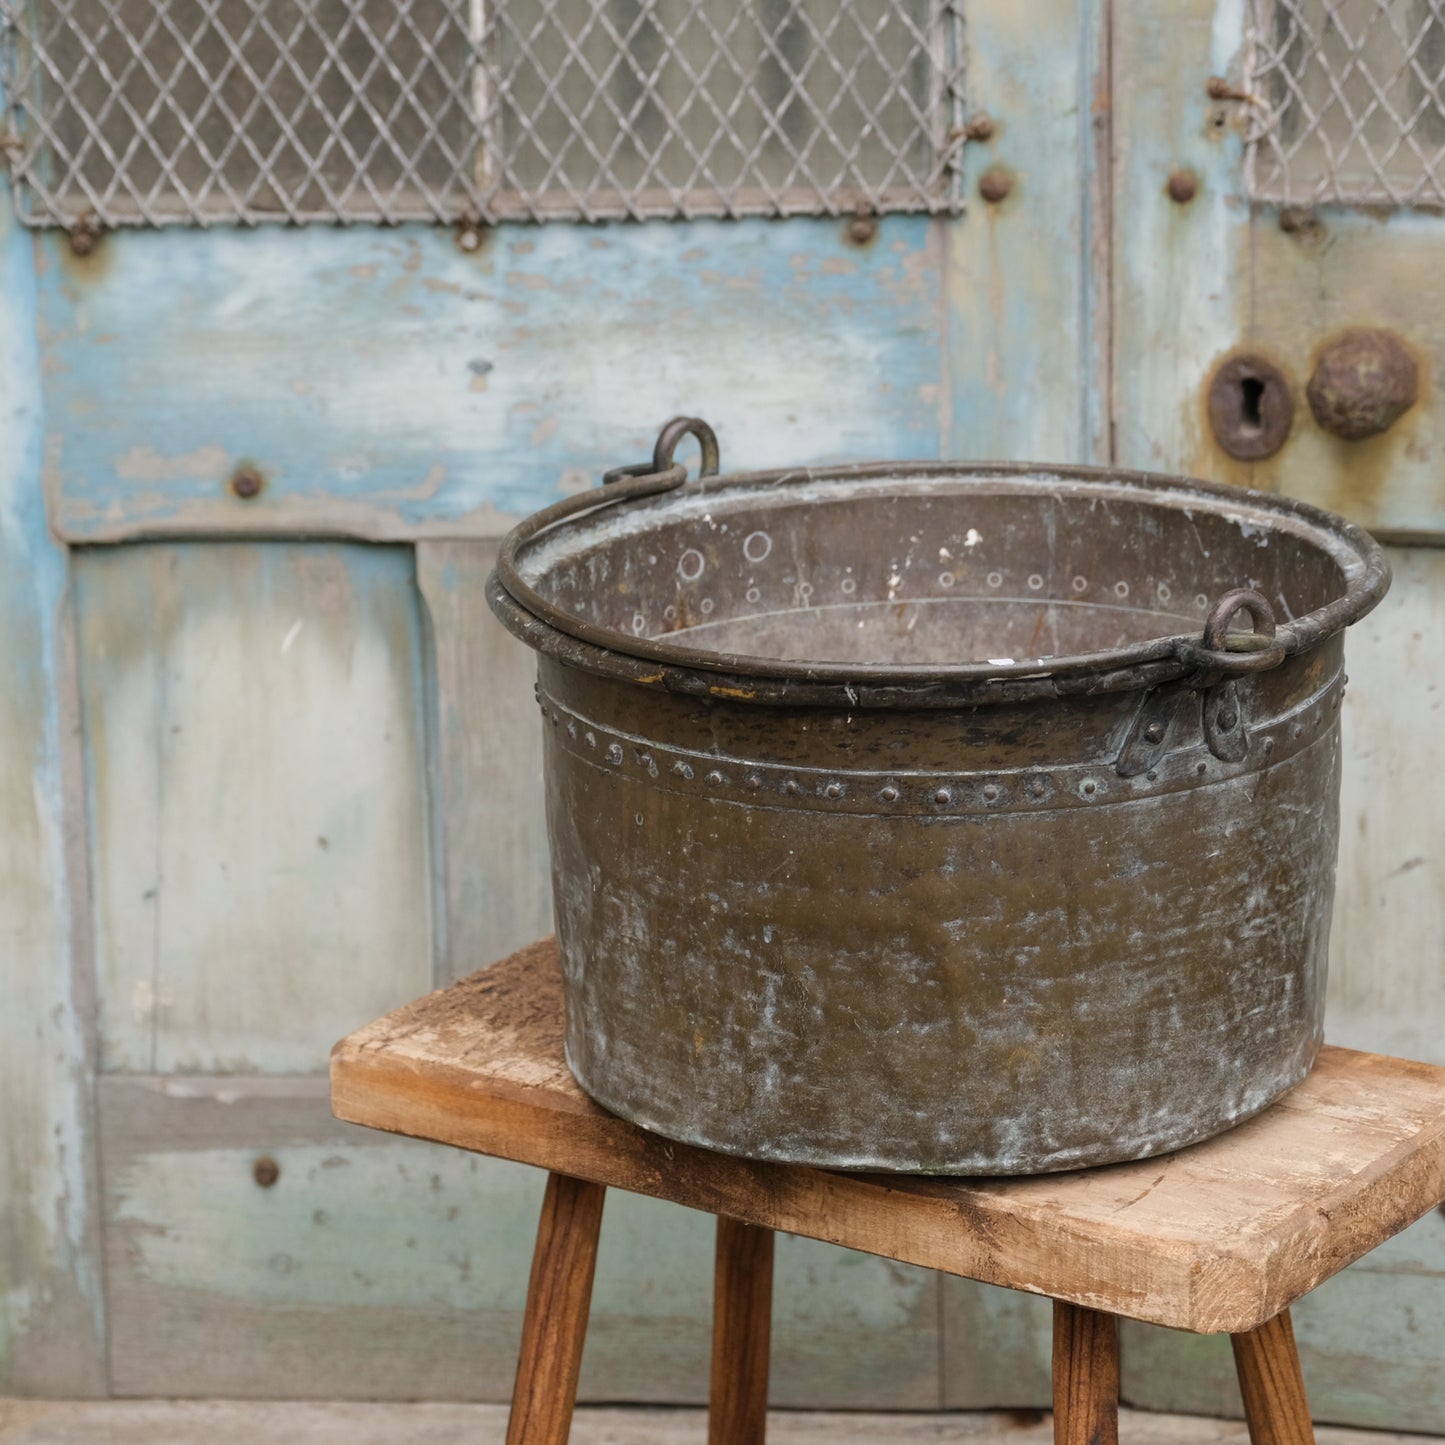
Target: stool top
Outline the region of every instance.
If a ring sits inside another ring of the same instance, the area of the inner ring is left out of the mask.
[[[846,1173],[737,1159],[665,1140],[592,1104],[573,1079],[563,1057],[563,1005],[556,945],[548,939],[350,1034],[334,1048],[331,1066],[332,1110],[343,1120],[454,1145],[888,1257],[1177,1328],[1203,1332],[1251,1330],[1445,1199],[1445,1068],[1326,1046],[1311,1077],[1261,1114],[1214,1139],[1153,1160],[1029,1178],[970,1180]]]

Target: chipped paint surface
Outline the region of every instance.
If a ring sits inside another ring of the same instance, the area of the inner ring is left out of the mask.
[[[112,1356],[116,1392],[129,1395],[504,1399],[510,1394],[542,1174],[517,1165],[340,1125],[329,1115],[323,1082],[302,1078],[179,1081],[109,1076],[101,1084],[101,1117],[108,1172],[109,1266],[116,1331]],[[938,1403],[939,1276],[795,1237],[778,1241],[772,1397],[779,1405],[860,1404],[917,1409]],[[607,1202],[580,1393],[583,1399],[704,1400],[707,1392],[714,1226],[706,1215],[616,1191]],[[274,1188],[257,1188],[251,1166],[264,1151],[280,1166]],[[978,1318],[994,1319],[1002,1291],[989,1290]],[[997,1384],[984,1381],[978,1398],[999,1398]]]
[[[926,218],[888,217],[882,228],[888,244],[852,256],[848,275],[825,265],[840,245],[833,221],[500,229],[482,254],[464,257],[439,228],[225,232],[107,236],[108,264],[98,272],[66,258],[64,238],[46,236],[40,302],[47,384],[47,479],[56,525],[67,538],[90,541],[158,532],[326,530],[375,537],[457,532],[482,536],[562,494],[562,481],[641,456],[659,417],[709,404],[735,462],[759,464],[781,455],[818,460],[874,455],[937,456],[942,318],[936,250]],[[245,457],[269,478],[265,497],[248,506],[224,492],[226,476]],[[145,341],[122,348],[109,343],[116,334]]]
[[[0,1389],[85,1397],[104,1390],[102,1286],[97,1248],[96,1172],[89,1109],[93,1065],[86,1008],[84,938],[75,913],[83,889],[69,845],[78,823],[64,716],[69,701],[65,555],[48,534],[39,483],[43,419],[40,373],[35,345],[35,284],[31,238],[17,228],[7,198],[0,198],[0,625],[5,641],[0,668],[0,1059]]]
[[[430,984],[433,974],[423,732],[422,648],[412,558],[406,550],[327,543],[276,545],[211,543],[98,549],[74,561],[82,711],[90,783],[101,1067],[107,1070],[235,1072],[320,1069],[336,1034]]]

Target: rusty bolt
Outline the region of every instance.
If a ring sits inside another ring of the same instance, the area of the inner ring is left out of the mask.
[[[244,500],[249,500],[259,496],[264,487],[264,480],[260,473],[252,466],[248,464],[238,468],[230,479],[229,486],[235,496]]]
[[[996,127],[992,117],[985,113],[980,113],[970,118],[965,125],[963,131],[965,138],[971,141],[986,141],[992,139],[996,132]]]
[[[1166,186],[1166,191],[1170,199],[1180,205],[1186,204],[1194,199],[1198,191],[1198,179],[1193,171],[1185,169],[1175,170],[1169,177]]]
[[[979,193],[987,203],[996,204],[1006,199],[1012,190],[1012,179],[1008,172],[998,167],[992,167],[983,174],[979,182]]]
[[[878,225],[876,218],[869,214],[860,212],[849,221],[846,230],[847,241],[858,246],[868,245],[877,237]]]
[[[268,1189],[276,1184],[280,1176],[280,1168],[277,1162],[271,1156],[263,1156],[255,1160],[252,1171],[254,1180],[258,1186]]]
[[[1277,453],[1291,434],[1295,403],[1287,380],[1278,367],[1262,356],[1246,353],[1229,358],[1217,369],[1211,381],[1207,399],[1209,419],[1215,438],[1226,453],[1240,461],[1260,461]]]
[[[1322,349],[1305,391],[1311,410],[1319,426],[1346,441],[1358,441],[1383,433],[1417,402],[1419,389],[1418,365],[1413,355],[1393,332],[1376,328],[1357,328],[1345,332]]]
[[[79,217],[68,233],[69,243],[74,254],[82,257],[92,254],[100,240],[101,228],[94,215],[87,213]]]

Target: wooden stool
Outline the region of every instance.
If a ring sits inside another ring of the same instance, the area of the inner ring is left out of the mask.
[[[561,984],[554,943],[544,942],[373,1023],[336,1045],[331,1064],[332,1103],[338,1118],[538,1166],[550,1171],[537,1237],[508,1436],[509,1445],[561,1445],[568,1437],[586,1328],[605,1190],[614,1186],[708,1211],[718,1217],[710,1428],[711,1445],[749,1445],[764,1440],[774,1231],[778,1229],[1054,1299],[1054,1438],[1069,1445],[1105,1445],[1117,1438],[1119,1316],[1200,1332],[1230,1332],[1253,1445],[1293,1445],[1314,1440],[1287,1307],[1298,1298],[1445,1199],[1445,1069],[1327,1047],[1310,1079],[1266,1112],[1223,1136],[1163,1158],[1073,1173],[989,1181],[853,1174],[744,1161],[667,1141],[601,1110],[580,1091],[563,1061]]]

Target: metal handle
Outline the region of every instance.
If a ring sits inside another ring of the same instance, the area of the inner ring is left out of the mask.
[[[1288,653],[1284,641],[1276,635],[1276,621],[1268,601],[1257,591],[1237,587],[1217,599],[1206,620],[1201,644],[1180,638],[1174,646],[1180,660],[1204,673],[1227,677],[1266,671],[1280,664]],[[1228,624],[1240,610],[1248,612],[1256,625],[1254,633],[1228,633]]]
[[[698,417],[678,416],[665,423],[658,436],[651,461],[612,468],[603,475],[604,485],[638,477],[670,472],[674,466],[674,454],[679,443],[688,435],[695,437],[701,447],[699,478],[717,475],[720,469],[720,449],[715,431],[708,423]]]

